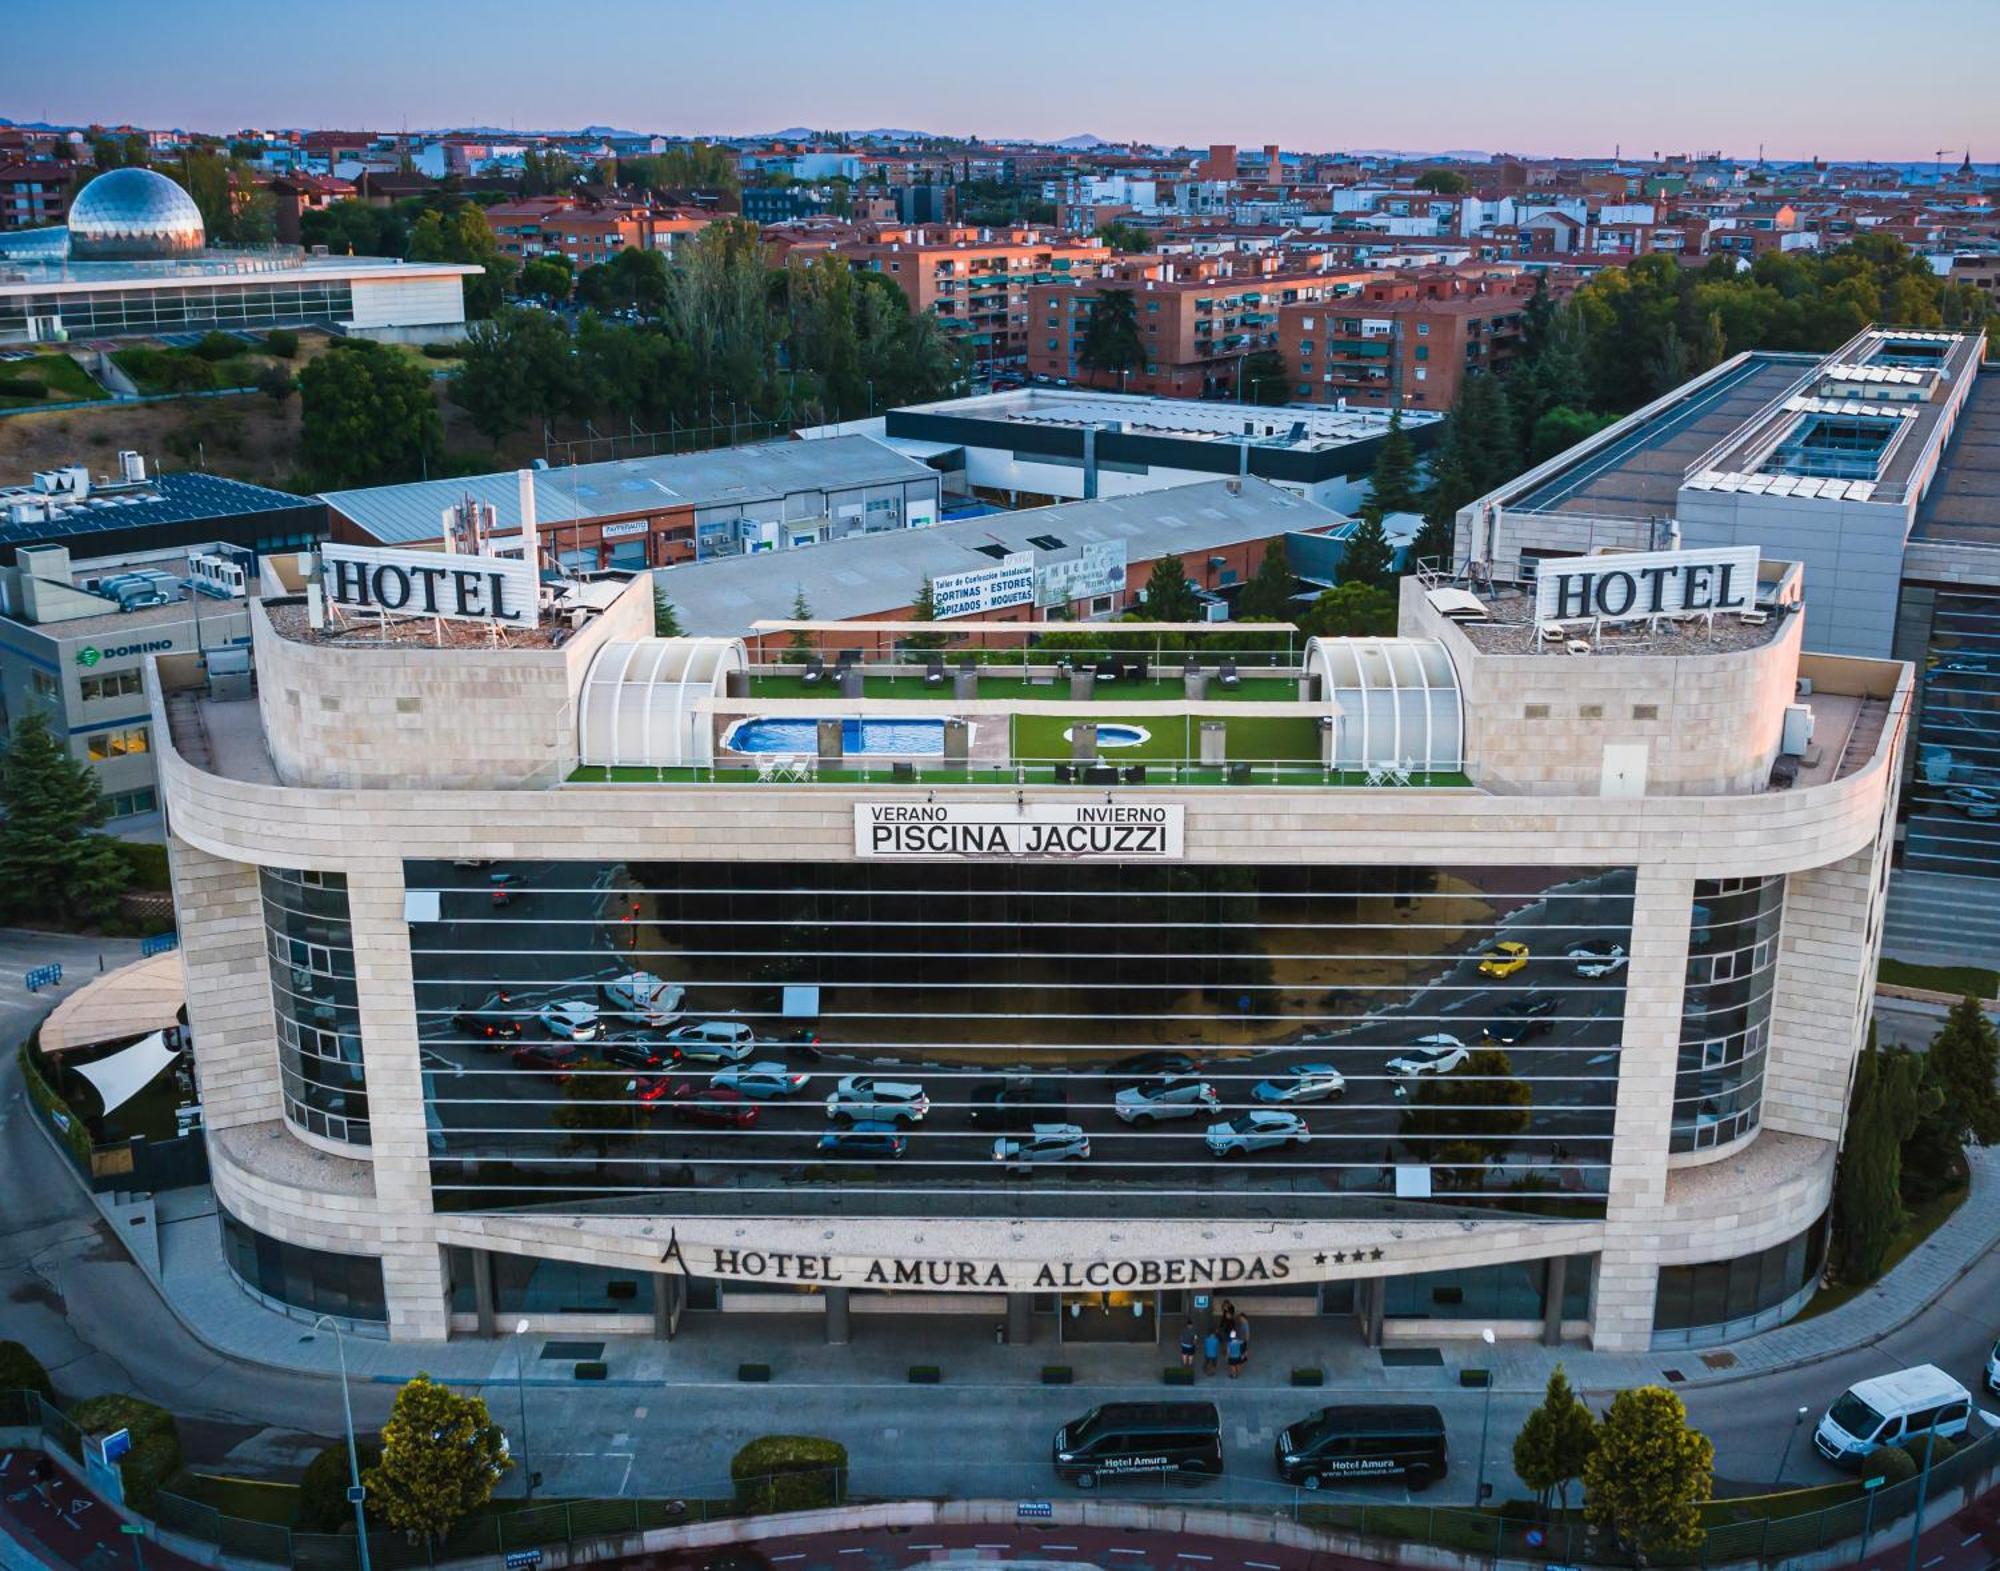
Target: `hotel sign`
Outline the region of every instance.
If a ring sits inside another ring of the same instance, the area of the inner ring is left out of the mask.
[[[1540,623],[1581,620],[1630,621],[1658,615],[1748,611],[1754,609],[1761,552],[1755,545],[1644,553],[1621,553],[1543,561],[1536,576],[1536,618]]]
[[[533,628],[538,622],[539,586],[535,563],[525,559],[353,546],[328,542],[320,547],[322,589],[329,605],[351,612],[475,621]]]
[[[932,582],[933,620],[944,620],[1034,602],[1036,586],[1034,551],[1009,552],[995,567],[937,576]]]
[[[1024,804],[1006,802],[948,805],[911,802],[861,803],[853,806],[856,857],[932,860],[1177,860],[1183,855],[1183,806],[1098,803]]]

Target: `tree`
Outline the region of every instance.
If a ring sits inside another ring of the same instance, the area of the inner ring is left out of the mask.
[[[1709,1438],[1687,1426],[1685,1408],[1676,1394],[1659,1385],[1618,1392],[1598,1427],[1596,1446],[1584,1465],[1585,1515],[1590,1522],[1610,1530],[1639,1566],[1648,1555],[1699,1548],[1705,1536],[1699,1508],[1712,1494],[1714,1450]]]
[[[1095,233],[1095,239],[1121,254],[1140,254],[1150,250],[1154,239],[1147,230],[1118,220],[1112,220],[1100,226]]]
[[[1184,561],[1178,554],[1170,554],[1156,559],[1150,572],[1138,609],[1142,620],[1166,623],[1192,623],[1202,620],[1200,601],[1188,579]]]
[[[539,297],[555,302],[567,300],[571,289],[573,276],[565,258],[560,260],[558,253],[535,258],[522,268],[517,280],[517,294],[526,297]]]
[[[1394,550],[1387,538],[1379,515],[1371,509],[1366,510],[1350,535],[1346,538],[1337,573],[1342,584],[1361,584],[1384,590],[1394,578],[1393,564]]]
[[[451,380],[451,398],[470,415],[476,428],[494,442],[519,425],[524,414],[549,422],[584,411],[588,401],[576,342],[558,319],[546,311],[531,307],[505,306],[489,321],[473,325],[462,347],[460,363]]]
[[[498,1480],[514,1464],[506,1452],[501,1427],[492,1421],[482,1398],[460,1395],[421,1372],[400,1389],[383,1432],[380,1462],[364,1474],[370,1512],[406,1532],[423,1534],[435,1544],[462,1518],[488,1501]]]
[[[1458,1072],[1421,1078],[1402,1116],[1402,1136],[1442,1171],[1448,1184],[1473,1189],[1483,1181],[1485,1165],[1502,1149],[1506,1140],[1528,1129],[1533,1092],[1526,1082],[1514,1077],[1509,1054],[1495,1047],[1474,1050]]]
[[[801,584],[795,587],[795,595],[789,619],[794,622],[808,622],[813,620],[813,611]],[[789,640],[789,651],[802,658],[810,655],[814,649],[812,635],[804,629],[794,629]]]
[[[497,239],[479,207],[464,201],[448,213],[435,210],[425,211],[410,229],[406,253],[409,260],[465,263],[480,266],[484,272],[463,279],[466,316],[475,320],[490,317],[501,307],[516,265],[499,250]]]
[[[1901,1201],[1910,1207],[1924,1204],[1965,1182],[1964,1146],[1968,1142],[1985,1146],[2000,1137],[2000,1100],[1994,1093],[1997,1049],[1995,1031],[1978,999],[1967,997],[1954,1006],[1921,1060],[1923,1108],[1901,1147],[1898,1190]]]
[[[1463,194],[1471,189],[1470,183],[1465,175],[1456,170],[1447,168],[1432,168],[1417,176],[1414,182],[1415,188],[1441,195],[1456,195]]]
[[[1286,360],[1279,351],[1267,348],[1253,351],[1242,358],[1238,366],[1239,401],[1261,406],[1281,406],[1287,401],[1290,387],[1290,373]]]
[[[1118,376],[1121,389],[1130,372],[1145,365],[1145,351],[1139,330],[1136,296],[1131,289],[1105,288],[1095,292],[1078,353],[1079,364],[1092,372]]]
[[[656,582],[654,594],[654,636],[661,638],[675,638],[685,636],[675,608],[663,589]]]
[[[1290,620],[1294,610],[1293,597],[1297,589],[1297,581],[1291,570],[1282,537],[1270,541],[1257,571],[1240,591],[1235,608],[1237,620]]]
[[[128,867],[115,841],[95,832],[108,816],[95,773],[84,760],[75,757],[55,734],[46,712],[35,708],[15,724],[0,761],[0,905],[18,917],[57,911],[73,921],[97,922],[111,915],[129,881]]]
[[[1372,515],[1378,520],[1390,513],[1416,511],[1421,504],[1415,450],[1402,425],[1400,411],[1394,411],[1377,454],[1370,478],[1370,492],[1363,505],[1363,516]]]
[[[270,366],[259,372],[255,385],[280,409],[287,403],[296,389],[293,375],[282,367]]]
[[[300,372],[301,420],[300,450],[316,482],[327,488],[402,480],[421,474],[442,450],[442,426],[428,375],[418,366],[366,340],[347,340],[314,359]]]
[[[1302,630],[1309,636],[1327,638],[1377,637],[1394,636],[1397,624],[1397,603],[1393,593],[1377,586],[1350,581],[1320,593],[1303,615],[1297,619]]]
[[[914,622],[933,623],[936,619],[934,580],[927,574],[911,607],[911,617]],[[924,652],[943,649],[948,641],[945,634],[937,632],[923,632],[906,636],[902,641],[905,648],[913,651]]]
[[[1588,1408],[1575,1394],[1560,1363],[1549,1376],[1542,1403],[1528,1415],[1512,1446],[1512,1459],[1517,1476],[1536,1493],[1545,1510],[1552,1495],[1559,1495],[1561,1512],[1568,1513],[1568,1485],[1581,1476],[1598,1442],[1596,1424]]]
[[[1923,1068],[1914,1055],[1898,1050],[1883,1052],[1875,1046],[1872,1029],[1869,1044],[1857,1065],[1845,1143],[1839,1157],[1833,1203],[1832,1252],[1835,1274],[1848,1283],[1868,1283],[1881,1275],[1891,1243],[1905,1220],[1901,1199],[1901,1150],[1934,1100],[1922,1085]]]

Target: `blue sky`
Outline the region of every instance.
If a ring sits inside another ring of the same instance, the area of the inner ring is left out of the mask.
[[[1291,149],[1385,147],[1602,154],[1720,148],[1732,153],[1910,160],[1970,144],[1977,159],[2000,159],[2000,97],[1990,86],[2000,0],[1675,0],[1671,5],[1595,0],[1318,0],[1260,7],[1172,0],[1020,0],[972,5],[940,0],[599,0],[584,5],[468,0],[447,8],[417,0],[0,0],[0,113],[17,120],[123,120],[221,131],[247,125],[426,127],[480,122],[529,128],[599,123],[674,133],[763,131],[791,125],[898,126],[962,133],[1284,145]]]

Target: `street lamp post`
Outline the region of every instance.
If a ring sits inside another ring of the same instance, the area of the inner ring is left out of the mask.
[[[1809,1412],[1809,1408],[1802,1406],[1797,1409],[1793,1430],[1788,1433],[1773,1484],[1781,1484],[1792,1447],[1801,1428]]]
[[[523,1470],[525,1498],[533,1499],[535,1477],[529,1458],[529,1443],[525,1396],[525,1364],[524,1339],[529,1330],[529,1322],[522,1318],[515,1326],[515,1341],[517,1356],[517,1393],[519,1428],[521,1447],[521,1465]]]
[[[1934,1424],[1927,1432],[1922,1466],[1919,1475],[1917,1495],[1912,1525],[1908,1561],[1908,1571],[1919,1571],[1920,1542],[1936,1431]]]
[[[359,1571],[371,1571],[364,1507],[365,1493],[359,1475],[358,1456],[348,1377],[344,1356],[344,1341],[339,1324],[330,1316],[322,1314],[313,1322],[312,1335],[323,1325],[331,1329],[335,1337],[340,1374],[346,1440],[350,1469],[350,1482],[348,1497],[353,1506],[356,1526],[358,1565]]]
[[[1493,1383],[1493,1372],[1490,1367],[1486,1370],[1485,1397],[1482,1410],[1482,1427],[1479,1451],[1474,1506],[1475,1511],[1482,1506],[1486,1497],[1485,1476]],[[1490,1349],[1495,1345],[1496,1339],[1494,1329],[1487,1327],[1480,1332],[1482,1342]]]

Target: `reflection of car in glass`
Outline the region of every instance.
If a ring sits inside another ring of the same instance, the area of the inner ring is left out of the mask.
[[[565,1041],[581,1042],[595,1040],[603,1030],[597,1006],[580,1000],[561,1000],[545,1005],[537,1014],[538,1023],[552,1036]]]
[[[1273,1109],[1259,1109],[1244,1113],[1228,1121],[1211,1125],[1206,1132],[1206,1144],[1212,1154],[1223,1157],[1233,1156],[1290,1145],[1303,1147],[1310,1138],[1306,1124],[1299,1114]]]
[[[670,1025],[682,1016],[686,989],[676,984],[670,984],[648,971],[634,971],[602,985],[602,990],[608,1009],[655,1027]]]
[[[679,1121],[747,1129],[757,1123],[758,1111],[741,1092],[732,1088],[681,1080],[673,1086],[664,1101],[671,1115]]]
[[[1390,1075],[1399,1078],[1411,1078],[1448,1073],[1466,1062],[1471,1054],[1455,1037],[1439,1034],[1422,1038],[1404,1053],[1389,1060],[1386,1067]]]
[[[1089,1140],[1080,1126],[1072,1123],[1035,1124],[1024,1137],[995,1139],[993,1150],[994,1160],[1016,1165],[1088,1159],[1090,1152]]]
[[[747,1097],[762,1100],[783,1098],[803,1088],[811,1078],[808,1074],[789,1070],[782,1062],[765,1061],[753,1064],[729,1066],[719,1070],[711,1078],[711,1085],[734,1090]]]
[[[742,1064],[757,1050],[758,1043],[750,1027],[740,1022],[726,1021],[705,1021],[677,1029],[667,1034],[665,1041],[677,1060],[693,1063]]]
[[[1943,795],[1944,803],[1971,818],[1982,819],[2000,816],[2000,791],[1968,785],[1957,785],[1947,788]]]
[[[635,1031],[621,1031],[606,1035],[599,1050],[599,1056],[609,1063],[623,1067],[642,1069],[657,1069],[669,1062],[670,1052],[654,1035]]]
[[[587,1060],[588,1055],[580,1045],[564,1042],[533,1042],[515,1048],[511,1056],[512,1063],[519,1068],[562,1071],[557,1078],[565,1083],[570,1077],[570,1072]]]
[[[1487,1040],[1506,1045],[1515,1045],[1546,1033],[1554,1027],[1550,1018],[1558,1009],[1559,1001],[1555,995],[1538,993],[1512,997],[1502,1005],[1501,1018],[1485,1024],[1484,1033]]]
[[[1530,951],[1527,945],[1517,941],[1507,940],[1496,943],[1485,955],[1478,967],[1479,973],[1487,977],[1502,978],[1514,975],[1526,967],[1530,959]]]
[[[827,1118],[891,1124],[899,1122],[915,1123],[922,1120],[929,1110],[929,1100],[921,1084],[883,1080],[868,1076],[850,1075],[840,1079],[825,1102]]]
[[[1344,1093],[1345,1077],[1331,1065],[1311,1063],[1291,1066],[1287,1071],[1262,1081],[1251,1090],[1252,1098],[1260,1102],[1282,1104],[1340,1098]]]
[[[518,1039],[522,1034],[524,1023],[510,995],[502,990],[490,993],[479,1003],[453,1014],[451,1021],[454,1031],[489,1042]]]
[[[491,889],[491,900],[494,907],[504,907],[512,904],[523,882],[522,876],[514,872],[498,872],[490,875],[488,882]]]
[[[974,1126],[1022,1134],[1066,1109],[1066,1092],[1056,1081],[1015,1078],[1004,1081],[981,1082],[973,1086],[969,1095],[969,1119]]]
[[[1183,1053],[1154,1051],[1136,1054],[1116,1061],[1108,1072],[1122,1086],[1142,1086],[1156,1082],[1187,1077],[1195,1072],[1198,1066],[1195,1060]]]
[[[1626,964],[1626,953],[1621,943],[1608,939],[1590,939],[1571,945],[1566,952],[1566,957],[1573,963],[1576,975],[1589,978],[1600,978],[1614,974]]]
[[[1219,1111],[1222,1105],[1214,1089],[1206,1081],[1174,1080],[1145,1086],[1127,1087],[1118,1091],[1114,1099],[1114,1110],[1118,1118],[1127,1123],[1142,1125],[1166,1119],[1186,1118]]]
[[[821,1154],[842,1158],[899,1157],[907,1148],[907,1138],[896,1131],[893,1125],[876,1122],[862,1122],[847,1128],[830,1130],[820,1137],[817,1148]]]

